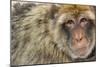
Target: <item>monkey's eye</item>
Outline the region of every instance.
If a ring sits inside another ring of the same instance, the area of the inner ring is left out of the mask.
[[[74,26],[74,21],[72,20],[67,20],[69,21],[65,22],[65,26],[70,27],[68,28],[73,28]]]
[[[82,18],[80,21],[81,26],[85,26],[88,22],[89,21],[85,18]]]

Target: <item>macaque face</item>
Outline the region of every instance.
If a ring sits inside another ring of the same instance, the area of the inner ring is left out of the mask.
[[[84,58],[88,57],[88,56],[92,51],[95,45],[95,20],[93,18],[89,17],[90,16],[84,13],[81,13],[77,15],[71,14],[71,12],[63,14],[61,14],[63,15],[59,18],[62,19],[61,25],[62,23],[62,29],[63,27],[64,31],[68,37],[67,38],[68,42],[67,43],[69,42],[68,47],[69,54],[70,54],[72,58]]]

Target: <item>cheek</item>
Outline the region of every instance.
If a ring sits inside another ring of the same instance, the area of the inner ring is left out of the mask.
[[[95,34],[95,26],[93,24],[89,24],[87,25],[85,31],[86,29],[86,34],[87,36],[90,40],[91,42],[94,38]]]
[[[72,38],[71,30],[68,28],[64,28],[62,29],[65,35],[64,36],[66,39],[66,47],[68,44],[69,49],[71,44]]]
[[[65,34],[67,42],[68,41],[69,42],[71,38],[71,30],[67,27],[62,26],[62,29]]]

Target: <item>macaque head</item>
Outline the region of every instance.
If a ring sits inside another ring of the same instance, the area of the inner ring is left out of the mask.
[[[93,6],[89,6],[73,5],[65,5],[61,7],[58,12],[58,16],[55,28],[55,38],[54,38],[56,42],[60,45],[57,46],[62,49],[61,50],[67,53],[73,58],[77,59],[78,58],[87,58],[90,54],[94,48],[95,46],[95,11]]]

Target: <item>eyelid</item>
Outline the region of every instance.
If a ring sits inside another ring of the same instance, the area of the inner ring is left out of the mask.
[[[85,18],[81,18],[80,22],[84,22],[88,20]]]
[[[75,24],[74,20],[72,19],[68,19],[66,22],[66,24],[70,24],[68,23],[72,24],[70,23]]]
[[[67,23],[74,23],[74,21],[72,20],[68,20]]]

